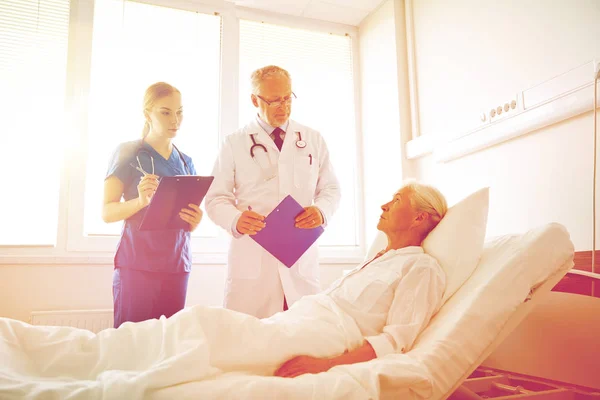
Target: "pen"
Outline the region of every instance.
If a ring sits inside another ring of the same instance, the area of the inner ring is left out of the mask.
[[[308,158],[309,156],[309,165],[312,165],[312,154],[309,154]]]

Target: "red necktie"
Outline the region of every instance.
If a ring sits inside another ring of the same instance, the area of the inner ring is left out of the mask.
[[[281,137],[281,133],[284,131],[278,127],[276,128],[275,128],[272,134],[274,135],[274,142],[278,149],[281,151],[281,149],[283,144],[283,140]]]

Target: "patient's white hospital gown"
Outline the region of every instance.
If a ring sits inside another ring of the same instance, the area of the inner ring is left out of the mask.
[[[197,306],[185,309],[170,318],[123,324],[119,329],[108,329],[96,334],[84,330],[64,327],[34,327],[19,321],[0,319],[0,398],[39,398],[90,399],[142,398],[151,391],[183,383],[215,378],[225,372],[239,372],[270,376],[278,366],[294,356],[332,357],[357,347],[368,340],[379,357],[392,352],[404,352],[410,349],[416,337],[440,306],[445,286],[445,276],[437,262],[418,246],[389,251],[364,266],[360,265],[320,294],[303,297],[288,310],[263,320],[227,309]]]
[[[408,351],[416,337],[424,328],[434,313],[440,308],[446,281],[444,272],[435,259],[424,253],[422,247],[407,247],[402,249],[389,251],[366,266],[361,265],[333,284],[325,293],[333,299],[339,307],[355,321],[362,334],[373,347],[378,357],[391,353],[400,353]]]

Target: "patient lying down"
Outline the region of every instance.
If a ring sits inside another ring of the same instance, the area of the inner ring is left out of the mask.
[[[185,309],[170,318],[123,324],[119,329],[108,329],[97,334],[74,328],[36,327],[14,320],[0,319],[0,353],[4,360],[0,369],[0,398],[50,391],[64,398],[75,391],[84,398],[106,397],[109,392],[116,398],[127,393],[126,398],[142,396],[144,392],[183,383],[214,378],[226,372],[238,372],[267,376],[294,377],[302,374],[324,372],[337,365],[362,362],[391,353],[400,353],[409,351],[415,339],[440,307],[445,287],[445,275],[436,260],[424,253],[420,243],[446,214],[447,206],[444,197],[434,188],[416,182],[401,187],[390,202],[383,205],[378,227],[389,238],[387,247],[366,263],[360,265],[319,294],[302,298],[287,311],[262,320],[227,309],[198,306]]]

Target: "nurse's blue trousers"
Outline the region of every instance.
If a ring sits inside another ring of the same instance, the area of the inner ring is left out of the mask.
[[[123,322],[138,322],[155,318],[159,318],[163,315],[168,318],[184,308],[186,297],[189,273],[172,273],[138,270],[127,268],[115,268],[113,276],[114,327],[118,328]]]

